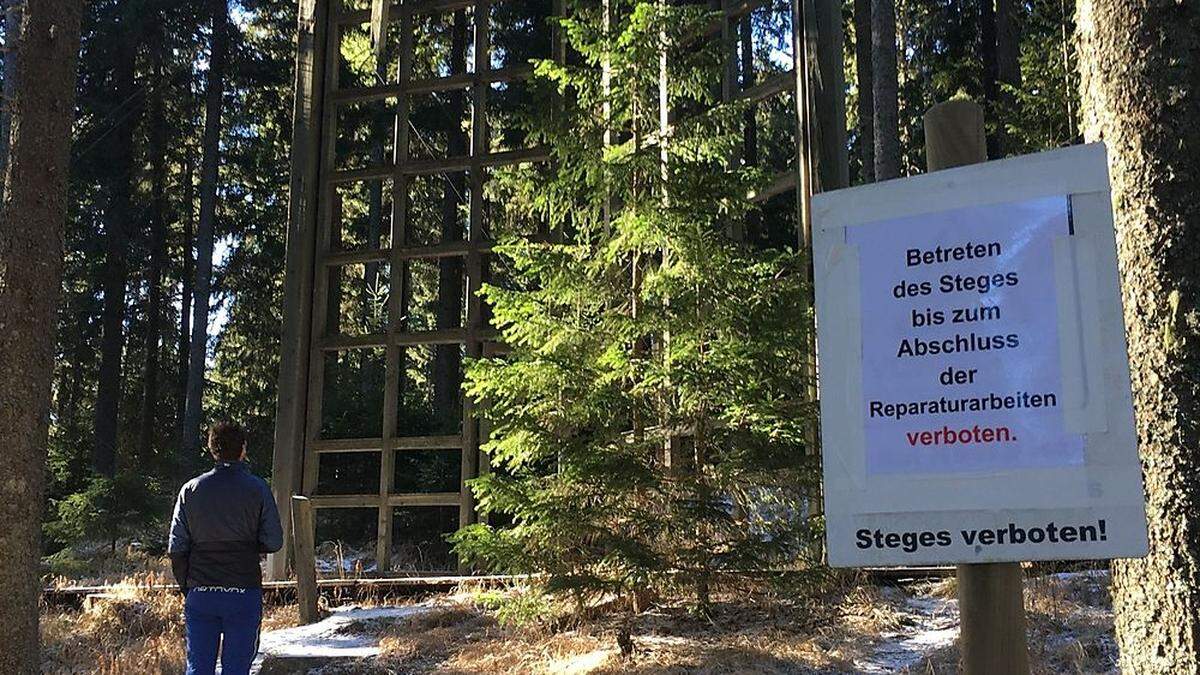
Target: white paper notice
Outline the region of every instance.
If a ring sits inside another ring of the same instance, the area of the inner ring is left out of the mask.
[[[1069,199],[1062,196],[967,208],[868,224],[847,229],[847,244],[858,248],[862,315],[862,389],[867,474],[918,474],[1077,466],[1084,464],[1084,436],[1065,431],[1054,268],[1054,240],[1070,235]]]

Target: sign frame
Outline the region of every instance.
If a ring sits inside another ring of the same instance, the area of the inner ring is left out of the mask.
[[[1145,510],[1132,401],[1106,152],[1102,144],[1089,144],[815,195],[813,205],[814,266],[828,562],[835,567],[913,565],[1067,559],[1099,559],[1143,556],[1147,549]],[[974,207],[998,205],[1056,196],[1068,198],[1071,229],[1053,242],[1064,426],[1084,439],[1084,461],[1082,466],[871,475],[865,471],[866,443],[863,392],[862,305],[857,247],[847,244],[847,228]]]

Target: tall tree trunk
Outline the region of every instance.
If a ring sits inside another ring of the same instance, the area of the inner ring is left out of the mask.
[[[434,347],[435,351],[433,366],[433,410],[437,420],[449,426],[460,417],[457,404],[461,385],[461,354],[458,345],[439,345]],[[463,258],[455,256],[439,258],[439,276],[436,325],[440,329],[460,326],[463,306]],[[441,236],[443,242],[455,241],[464,238],[459,211],[466,185],[461,172],[446,176],[443,190]],[[467,140],[459,122],[465,103],[463,92],[456,90],[449,95],[448,155],[452,157],[467,154]],[[465,12],[459,10],[455,15],[452,39],[451,74],[466,73],[467,25]]]
[[[899,177],[900,173],[898,83],[895,0],[872,0],[872,72],[874,109],[875,179],[883,181]]]
[[[743,90],[748,89],[756,84],[756,71],[754,53],[752,17],[746,16],[738,22],[738,28],[740,44],[740,66],[741,86]],[[744,112],[742,158],[746,166],[759,166],[759,129],[756,106],[751,106]],[[753,210],[746,216],[745,233],[745,241],[756,244],[760,243],[764,237],[761,212]]]
[[[1194,192],[1200,178],[1200,98],[1196,97],[1200,71],[1196,36],[1200,34],[1200,5],[1162,0],[1081,0],[1078,11],[1081,81],[1085,134],[1090,141],[1104,140],[1108,147],[1139,442],[1145,482],[1151,548],[1146,559],[1113,561],[1112,591],[1122,671],[1144,675],[1200,671],[1200,453],[1200,397],[1200,341],[1194,321],[1200,302],[1200,207]]]
[[[121,13],[122,38],[118,46],[113,75],[113,105],[110,110],[117,121],[109,142],[110,172],[108,179],[106,212],[104,216],[105,238],[101,356],[96,397],[92,467],[98,474],[111,477],[116,472],[120,401],[123,387],[122,361],[125,343],[125,313],[130,233],[133,229],[131,195],[134,169],[133,138],[138,121],[141,99],[135,86],[137,39],[135,26],[140,19],[132,9],[127,8]]]
[[[212,15],[212,35],[205,98],[205,116],[202,149],[200,207],[195,270],[194,303],[182,448],[193,458],[199,453],[203,395],[206,363],[213,251],[214,247],[217,188],[219,177],[219,150],[228,36],[228,0],[210,0]]]
[[[183,233],[181,245],[181,283],[180,324],[178,338],[177,395],[175,421],[178,438],[183,437],[186,397],[190,358],[191,319],[193,291],[194,245],[193,237],[194,229],[194,164],[190,152],[185,152],[183,195],[184,208],[183,213]]]
[[[163,74],[164,28],[160,23],[154,27],[154,39],[151,48],[153,87],[149,121],[148,148],[151,176],[150,233],[150,264],[147,281],[148,287],[141,422],[138,440],[138,456],[143,461],[152,457],[159,399],[158,384],[161,354],[162,312],[162,278],[166,255],[166,211],[165,184],[166,177],[164,100],[166,79]]]
[[[11,107],[18,79],[18,72],[14,62],[14,53],[10,47],[20,40],[23,0],[3,0],[6,43],[9,47],[4,58],[4,72],[3,99],[0,103],[0,177],[7,168],[12,117]],[[3,201],[4,191],[3,180],[0,180],[0,201]]]
[[[1021,37],[1018,13],[1020,5],[1012,0],[996,0],[996,75],[999,88],[999,109],[1003,114],[997,119],[999,123],[995,135],[998,140],[998,155],[1003,156],[1017,151],[1003,122],[1020,120],[1020,111],[1016,109],[1017,100],[1011,90],[1021,88],[1022,76],[1020,62],[1020,43]]]
[[[857,133],[858,154],[862,163],[862,181],[869,183],[875,180],[874,113],[872,26],[872,0],[854,0],[855,55],[856,59],[858,128]]]
[[[1018,14],[1020,4],[1011,0],[996,0],[996,40],[997,78],[1001,83],[1016,87],[1021,86],[1022,80],[1020,61],[1020,50],[1021,32]]]
[[[980,5],[979,28],[980,37],[979,54],[981,66],[980,80],[984,98],[984,108],[986,120],[990,124],[997,124],[997,104],[999,100],[997,43],[997,24],[994,0],[981,0]],[[993,127],[987,135],[988,159],[997,159],[1000,155],[999,135]]]
[[[61,287],[66,196],[82,3],[78,0],[28,0],[22,34],[15,44],[15,66],[23,74],[12,100],[13,122],[9,159],[4,176],[6,191],[0,210],[0,354],[0,379],[5,386],[0,410],[0,552],[0,674],[29,675],[40,672],[38,623],[40,587],[41,518],[44,505],[44,467],[46,459],[57,306]]]

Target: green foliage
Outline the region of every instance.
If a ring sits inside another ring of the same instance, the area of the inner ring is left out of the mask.
[[[510,285],[483,287],[510,355],[470,362],[465,386],[493,427],[486,448],[493,471],[473,483],[480,510],[512,525],[467,527],[454,537],[458,554],[496,570],[548,572],[548,589],[582,594],[637,591],[664,584],[677,570],[695,583],[702,602],[715,572],[792,564],[814,532],[804,516],[816,475],[807,453],[815,411],[805,400],[809,292],[803,258],[791,251],[754,248],[731,237],[755,210],[748,197],[767,182],[762,171],[734,162],[745,106],[719,103],[720,61],[716,50],[693,40],[712,17],[700,7],[620,2],[612,31],[605,32],[597,8],[581,2],[560,24],[583,64],[536,63],[536,81],[563,96],[530,126],[529,134],[552,149],[553,160],[547,168],[517,170],[503,179],[526,218],[549,225],[550,240],[510,239],[497,249],[511,273]],[[677,118],[667,134],[659,133],[659,44],[667,45],[667,91]],[[603,105],[609,104],[615,143],[605,147]],[[612,65],[612,92],[606,92],[599,72],[605,59]]]
[[[543,626],[555,624],[565,616],[566,612],[563,605],[536,587],[518,589],[481,591],[472,595],[471,599],[474,604],[493,613],[501,626],[511,628],[522,628],[530,626]]]
[[[60,543],[86,541],[115,542],[120,539],[139,535],[165,518],[163,495],[155,481],[147,481],[145,476],[122,472],[115,478],[93,477],[84,490],[69,495],[53,504],[54,519],[43,527],[50,541]]]

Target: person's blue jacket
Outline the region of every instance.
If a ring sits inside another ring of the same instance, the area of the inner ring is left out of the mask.
[[[282,546],[283,535],[279,516],[272,494],[264,481],[251,473],[244,462],[219,462],[214,469],[191,480],[182,487],[175,504],[168,544],[173,573],[182,591],[199,587],[260,588],[262,580],[259,558],[261,554],[278,551]]]

